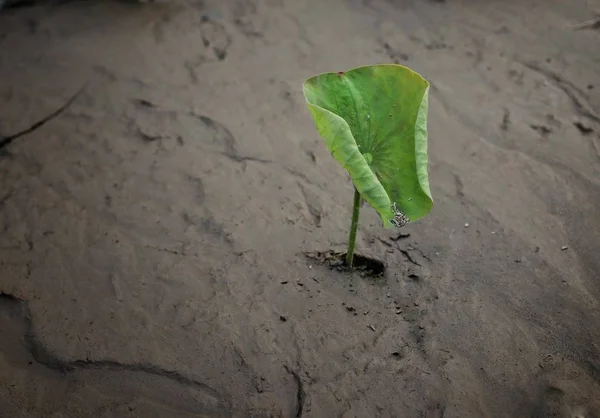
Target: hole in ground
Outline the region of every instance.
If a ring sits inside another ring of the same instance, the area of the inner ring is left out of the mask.
[[[304,254],[309,258],[319,264],[327,266],[332,269],[345,272],[354,271],[360,272],[369,277],[380,277],[384,275],[385,271],[385,266],[383,262],[377,259],[361,255],[355,253],[354,257],[353,268],[349,268],[345,263],[346,253],[330,251],[324,252],[309,252]]]
[[[374,276],[382,276],[385,271],[385,266],[383,262],[379,260],[361,255],[356,253],[354,256],[353,268],[356,270],[361,270],[366,272]],[[343,260],[345,260],[346,255],[345,252],[342,256]],[[345,261],[344,262],[344,266],[346,266]]]

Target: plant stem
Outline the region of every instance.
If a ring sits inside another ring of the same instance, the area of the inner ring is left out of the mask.
[[[360,193],[355,188],[354,191],[353,209],[352,218],[349,235],[348,248],[346,256],[346,265],[352,269],[353,265],[354,254],[356,235],[358,225],[361,197]]]

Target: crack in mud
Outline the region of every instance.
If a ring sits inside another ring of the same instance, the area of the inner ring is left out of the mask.
[[[550,80],[553,84],[566,94],[571,100],[576,110],[580,115],[588,118],[600,124],[600,116],[593,111],[587,100],[586,95],[577,87],[569,81],[549,70],[541,68],[540,66],[533,62],[523,62],[522,65]]]
[[[317,227],[321,227],[322,214],[322,210],[319,203],[318,198],[319,197],[312,193],[299,181],[296,182],[300,190],[303,197],[309,213],[313,221],[313,224]]]
[[[201,121],[207,128],[212,130],[216,135],[219,134],[224,143],[224,151],[221,153],[233,161],[239,163],[244,163],[249,161],[267,164],[273,163],[273,161],[252,156],[240,155],[237,149],[237,142],[232,132],[225,126],[221,123],[207,116],[193,113],[191,115]]]
[[[597,145],[595,140],[593,137],[591,140],[592,147],[595,153],[596,157],[600,160],[600,146]],[[600,141],[600,134],[598,134],[598,138]]]
[[[142,363],[125,364],[112,360],[84,360],[64,361],[50,353],[36,338],[33,332],[31,313],[27,302],[10,294],[0,292],[0,303],[12,303],[18,306],[15,313],[24,321],[25,329],[24,341],[26,349],[37,363],[50,369],[66,374],[79,369],[140,372],[166,378],[184,385],[192,387],[205,393],[217,400],[221,407],[229,411],[232,407],[217,390],[203,383],[186,376],[176,371],[168,370],[152,364]]]
[[[11,197],[12,193],[11,191],[8,191],[5,195],[0,198],[0,207],[2,207],[8,200]]]
[[[412,257],[408,250],[403,249],[397,244],[398,249],[406,258],[409,262],[415,265],[420,266],[422,265]]]
[[[303,414],[304,406],[306,395],[304,388],[304,385],[297,372],[293,370],[286,365],[284,365],[287,372],[292,375],[297,386],[297,395],[296,393],[297,404],[295,418],[301,418]]]
[[[9,145],[15,140],[19,138],[35,131],[43,126],[50,121],[61,115],[67,108],[71,106],[73,102],[77,99],[87,86],[87,84],[82,87],[72,96],[63,105],[53,112],[25,129],[12,135],[0,137],[0,150],[1,150]]]

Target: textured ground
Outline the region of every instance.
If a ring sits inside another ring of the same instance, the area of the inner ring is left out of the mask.
[[[0,166],[0,417],[29,417],[600,417],[600,30],[574,26],[593,18],[600,5],[597,1],[259,0],[205,1],[140,5],[97,1],[4,10],[0,15],[0,137],[21,131],[57,109],[85,84],[85,89],[65,111],[44,126],[4,147]],[[344,250],[353,191],[346,175],[325,149],[304,106],[300,83],[312,74],[379,62],[406,63],[430,80],[430,180],[436,207],[429,217],[405,228],[411,236],[393,241],[398,232],[383,230],[373,210],[362,210],[358,251],[386,261],[386,279],[374,280],[330,270],[303,257],[303,251]]]

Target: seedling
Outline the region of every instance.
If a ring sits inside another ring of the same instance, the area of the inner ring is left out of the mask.
[[[305,81],[303,87],[304,95],[317,129],[333,156],[349,174],[354,186],[354,198],[346,261],[347,267],[352,267],[361,200],[365,201],[378,212],[385,228],[400,227],[423,217],[429,213],[433,205],[428,179],[427,132],[427,120],[429,83],[413,70],[400,65],[387,64],[359,67],[346,72],[320,74]]]

